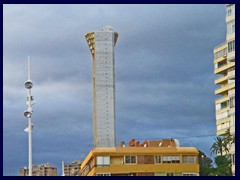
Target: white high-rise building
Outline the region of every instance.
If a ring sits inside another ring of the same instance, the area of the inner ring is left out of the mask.
[[[214,48],[214,67],[215,65],[214,73],[216,74],[217,78],[214,83],[218,85],[218,87],[215,91],[215,93],[218,97],[215,102],[216,110],[216,119],[217,135],[221,136],[225,136],[226,132],[229,131],[231,136],[235,138],[235,4],[226,4],[226,21],[225,19],[227,29],[226,40],[225,42],[221,44]],[[235,142],[229,143],[228,149],[231,156],[232,162],[231,166],[233,175],[235,175]]]
[[[85,36],[92,55],[93,60],[92,67],[93,89],[93,121],[94,143],[94,147],[115,147],[116,143],[116,138],[115,115],[115,73],[114,47],[116,43],[118,37],[118,33],[114,31],[111,26],[105,26],[101,31],[97,31],[86,33]]]

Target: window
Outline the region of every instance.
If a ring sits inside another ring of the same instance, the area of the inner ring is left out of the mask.
[[[174,173],[166,173],[166,176],[174,176]]]
[[[196,164],[196,156],[189,156],[185,155],[182,157],[183,163],[192,164]]]
[[[217,62],[217,67],[214,68],[220,68],[228,64],[225,62],[219,62],[218,64]]]
[[[229,117],[231,118],[230,124],[231,122],[231,126],[235,126],[235,114],[233,114]]]
[[[227,8],[227,16],[230,16],[232,13],[232,9],[231,8]]]
[[[230,108],[236,107],[235,106],[235,96],[231,97],[230,98]]]
[[[172,163],[180,163],[180,156],[172,156]]]
[[[231,51],[235,51],[235,40],[234,40],[230,42],[228,42],[228,53],[233,52]]]
[[[180,156],[163,156],[163,162],[161,163],[180,163]]]
[[[109,166],[110,164],[110,156],[97,156],[97,166]]]
[[[232,164],[235,165],[235,154],[236,153],[232,154],[232,159],[231,157],[232,161]]]
[[[218,130],[224,130],[229,128],[230,126],[230,122],[224,122],[226,123],[222,123],[219,125],[217,127]]]
[[[97,173],[96,176],[111,176],[110,173]]]
[[[226,48],[222,50],[218,52],[217,51],[214,55],[215,60],[216,59],[225,55],[226,55],[227,51],[227,48]]]
[[[235,14],[235,5],[233,4],[229,5],[226,7],[226,10],[227,16],[231,16],[231,15]]]
[[[174,173],[174,176],[182,176],[182,173]]]
[[[125,156],[124,158],[124,162],[127,164],[135,164],[136,162],[136,156]]]
[[[155,172],[154,175],[157,176],[166,176],[166,173],[162,172]]]
[[[161,156],[155,156],[155,163],[157,164],[161,163]]]
[[[183,173],[183,176],[197,176],[197,174],[195,173]]]
[[[227,34],[230,34],[235,32],[235,21],[231,21],[227,23]]]
[[[217,114],[216,117],[217,120],[222,120],[228,117],[228,112],[222,112],[224,113]]]
[[[154,164],[154,156],[152,155],[139,155],[141,156],[137,156],[137,164]]]
[[[227,107],[227,101],[223,102],[221,104],[221,109],[223,109]]]
[[[220,110],[221,108],[221,104],[216,104],[216,110]]]

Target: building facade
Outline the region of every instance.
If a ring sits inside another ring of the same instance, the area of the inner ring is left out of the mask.
[[[83,162],[81,166],[81,176],[199,176],[198,149],[191,147],[179,147],[176,142],[176,141],[172,139],[168,140],[152,141],[145,141],[141,145],[139,141],[135,142],[133,138],[129,143],[128,147],[121,143],[120,147],[104,148],[96,148],[91,151],[90,152]]]
[[[214,72],[217,77],[215,84],[219,86],[215,91],[215,95],[218,96],[215,102],[216,110],[216,121],[217,135],[221,136],[225,134],[227,130],[230,130],[231,135],[235,137],[235,4],[226,4],[226,25],[227,27],[226,42],[223,43],[214,48],[214,65],[215,67]],[[235,175],[235,143],[229,145],[229,147],[232,159],[232,171]]]
[[[118,33],[114,31],[111,26],[106,26],[100,31],[96,31],[85,34],[86,39],[92,55],[92,61],[93,95],[93,127],[94,147],[115,147],[116,143],[115,116],[115,71],[114,48],[118,37]]]
[[[35,165],[32,166],[33,170],[32,168],[32,176],[57,176],[57,169],[56,167],[52,167],[52,165],[48,163],[45,164]],[[25,168],[20,168],[19,173],[20,176],[27,176],[29,175],[29,171],[28,167],[23,167]]]
[[[83,161],[74,161],[74,162],[66,164],[64,164],[64,176],[80,176],[80,170],[82,162]]]

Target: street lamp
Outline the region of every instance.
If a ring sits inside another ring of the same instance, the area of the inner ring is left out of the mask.
[[[25,110],[24,112],[24,116],[27,118],[31,118],[32,114],[32,111],[28,110]]]
[[[31,122],[32,112],[33,112],[31,107],[34,103],[33,97],[31,95],[31,89],[33,86],[33,84],[31,80],[30,79],[30,58],[28,55],[28,80],[24,83],[25,87],[28,91],[28,95],[26,104],[27,104],[28,107],[27,110],[24,111],[24,115],[28,120],[28,127],[23,130],[26,132],[28,132],[29,144],[29,176],[32,176],[32,134],[33,124]]]
[[[201,154],[202,160],[202,164],[204,167],[204,157],[206,156],[202,155]]]
[[[31,80],[27,80],[25,83],[25,88],[27,89],[31,89],[33,86],[33,84]]]

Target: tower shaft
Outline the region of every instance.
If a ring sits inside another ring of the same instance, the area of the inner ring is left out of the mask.
[[[111,27],[107,26],[100,31],[96,31],[88,33],[85,36],[91,52],[93,60],[92,66],[93,96],[93,127],[94,143],[94,147],[115,147],[116,142],[115,111],[115,69],[114,48],[118,37],[118,33],[114,32]]]

